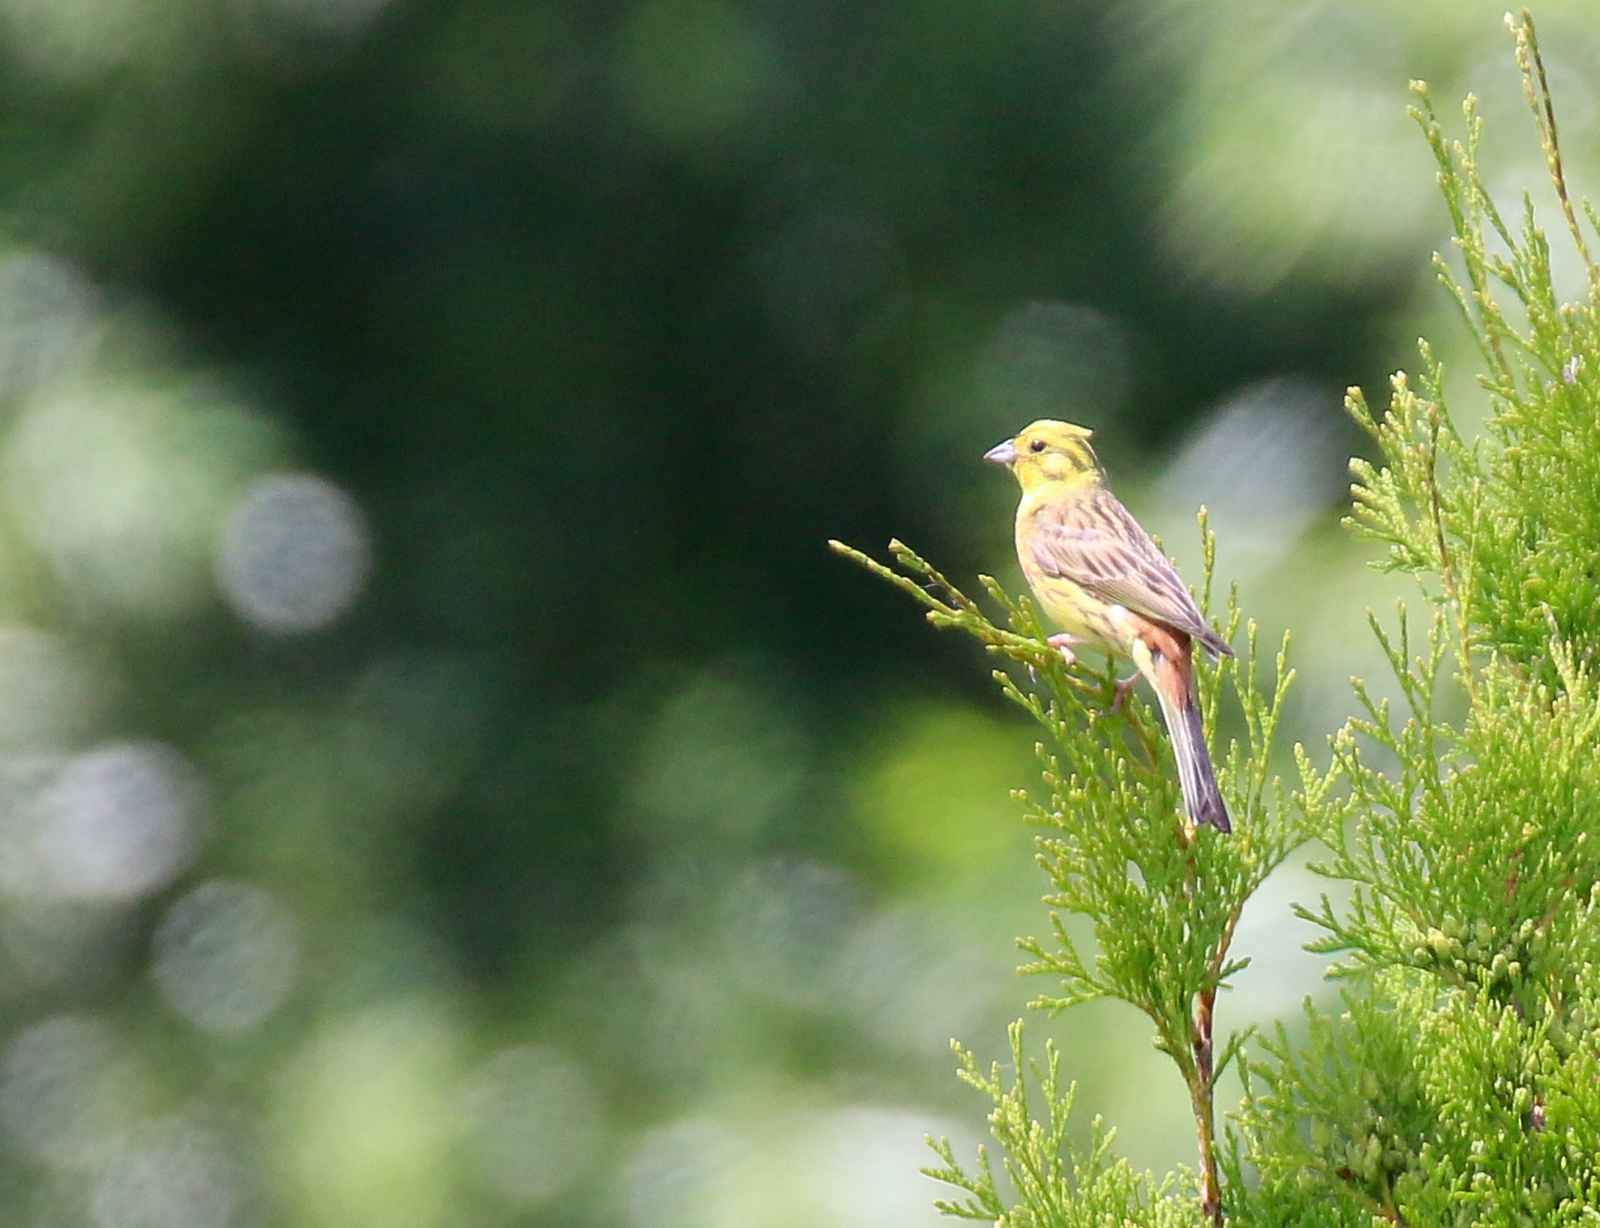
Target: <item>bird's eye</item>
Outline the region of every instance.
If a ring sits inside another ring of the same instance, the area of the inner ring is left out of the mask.
[[[1047,445],[1045,440],[1041,439],[1035,439],[1030,445],[1030,450],[1034,453],[1039,453],[1045,450]]]

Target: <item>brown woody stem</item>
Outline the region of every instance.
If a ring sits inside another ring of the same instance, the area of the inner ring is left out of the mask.
[[[1191,1044],[1193,1061],[1190,1095],[1196,1120],[1200,1167],[1199,1187],[1202,1215],[1210,1223],[1220,1228],[1223,1222],[1223,1213],[1216,1153],[1213,1083],[1213,1011],[1217,989],[1213,985],[1201,991],[1197,998],[1192,1024]]]

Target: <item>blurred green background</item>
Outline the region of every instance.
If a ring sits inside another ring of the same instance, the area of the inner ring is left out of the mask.
[[[1033,778],[1032,731],[995,699],[981,652],[928,630],[905,599],[825,551],[829,536],[874,549],[898,534],[960,582],[986,569],[1019,586],[1010,548],[1011,481],[979,461],[984,449],[1045,412],[1094,426],[1118,491],[1197,577],[1196,507],[1212,508],[1220,571],[1271,639],[1292,626],[1301,676],[1290,721],[1315,754],[1349,709],[1348,675],[1379,672],[1362,613],[1398,593],[1335,526],[1354,437],[1338,406],[1346,383],[1382,389],[1425,332],[1438,342],[1470,425],[1473,365],[1427,263],[1448,238],[1425,147],[1405,117],[1407,78],[1428,77],[1444,114],[1472,88],[1490,121],[1486,158],[1509,206],[1544,173],[1494,4],[1142,0],[594,0],[0,0],[0,1221],[53,1228],[550,1225],[686,1228],[932,1224],[924,1130],[973,1144],[985,1106],[951,1078],[953,1035],[993,1058],[1034,987],[1016,978],[1013,937],[1046,926],[1029,840],[1006,791]],[[1060,1039],[1087,1118],[1104,1112],[1135,1162],[1165,1168],[1192,1155],[1181,1088],[1130,1011],[1094,1005],[1033,1029]],[[1256,900],[1238,945],[1258,959],[1220,1008],[1225,1029],[1287,1013],[1320,979],[1287,905],[1319,888],[1292,866]],[[1600,29],[1576,2],[1543,6],[1540,17],[1574,180],[1594,182]]]

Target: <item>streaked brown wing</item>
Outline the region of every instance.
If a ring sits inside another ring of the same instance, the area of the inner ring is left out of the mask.
[[[1048,575],[1067,578],[1101,600],[1122,605],[1137,613],[1191,635],[1214,652],[1230,652],[1205,621],[1181,579],[1141,526],[1109,491],[1098,489],[1041,507],[1036,514],[1032,548],[1036,564]]]

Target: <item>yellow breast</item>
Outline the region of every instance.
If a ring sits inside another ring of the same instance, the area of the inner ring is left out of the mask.
[[[1026,498],[1018,511],[1015,535],[1019,561],[1037,602],[1048,619],[1060,629],[1091,647],[1112,655],[1130,656],[1134,633],[1125,621],[1127,611],[1120,605],[1109,603],[1093,595],[1069,577],[1045,573],[1036,561],[1032,544],[1032,510]]]

